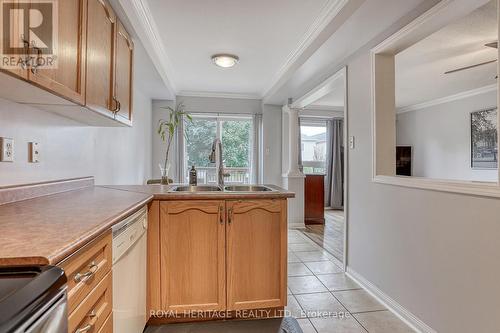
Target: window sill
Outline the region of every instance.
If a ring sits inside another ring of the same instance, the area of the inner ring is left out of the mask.
[[[492,182],[459,181],[455,180],[443,180],[414,177],[392,176],[388,176],[378,175],[373,177],[373,183],[390,185],[411,188],[435,191],[461,194],[486,197],[500,198],[500,187],[498,183]]]

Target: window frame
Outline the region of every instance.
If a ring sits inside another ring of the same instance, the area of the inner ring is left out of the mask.
[[[253,118],[253,115],[249,114],[232,114],[210,113],[190,113],[190,115],[193,119],[209,121],[215,121],[216,125],[216,137],[222,141],[222,127],[224,121],[236,121],[241,120],[250,121],[251,125],[250,133],[249,152],[248,161],[249,159],[249,184],[251,184],[254,177],[258,171],[254,168],[253,164],[255,133]],[[186,140],[183,140],[182,149],[183,153],[184,173],[183,177],[188,177],[190,168],[188,161],[187,148]],[[185,132],[186,123],[183,124],[183,129]],[[207,167],[199,167],[203,169]],[[228,184],[232,184],[229,181]]]
[[[313,127],[325,127],[325,132],[327,138],[328,136],[328,126],[327,122],[329,119],[321,117],[307,116],[300,115],[300,126]],[[326,170],[322,173],[313,172],[311,175],[326,174],[327,172],[328,154],[328,150],[325,146],[325,158],[324,165],[323,169]],[[302,129],[300,133],[301,135],[300,139],[301,145],[301,153],[304,147],[303,148],[304,143],[302,141]],[[302,155],[302,169],[304,166],[303,152]],[[308,162],[316,162],[314,161],[305,161]],[[317,161],[320,162],[322,161]]]
[[[396,176],[396,118],[395,95],[395,55],[401,51],[432,34],[456,19],[461,17],[468,13],[474,6],[466,0],[443,0],[423,14],[375,47],[370,51],[371,73],[372,168],[372,182],[380,184],[437,191],[500,198],[500,166],[498,170],[498,182],[484,182],[461,180],[434,179],[421,177]],[[500,99],[500,93],[497,80],[497,106]],[[500,112],[497,112],[497,128],[500,128]],[[500,11],[500,0],[497,0],[497,11]],[[497,22],[500,31],[500,18]],[[500,134],[498,144],[500,148]],[[498,54],[500,60],[500,48]]]

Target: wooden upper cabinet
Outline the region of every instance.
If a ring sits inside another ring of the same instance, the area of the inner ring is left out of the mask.
[[[118,106],[117,117],[122,121],[128,122],[132,120],[132,111],[133,67],[133,56],[134,46],[131,38],[119,20],[117,23],[115,62],[114,90],[114,99]]]
[[[114,41],[116,30],[116,16],[108,2],[105,0],[88,0],[87,46],[87,69],[86,92],[86,105],[93,110],[108,114],[117,108],[112,99]]]
[[[245,200],[241,201],[227,201],[227,282],[227,310],[257,309],[261,308],[280,307],[286,305],[287,251],[287,229],[286,200]]]
[[[3,56],[7,57],[12,55],[17,58],[17,57],[21,57],[21,59],[16,59],[15,63],[17,67],[13,68],[9,65],[10,66],[4,67],[3,61],[0,62],[0,68],[2,71],[21,78],[27,80],[28,74],[27,67],[23,67],[29,62],[26,60],[29,56],[29,49],[28,47],[29,43],[24,37],[24,33],[20,29],[20,23],[23,19],[23,13],[21,6],[26,6],[19,3],[21,2],[13,2],[12,7],[13,11],[11,11],[11,28],[9,40],[4,39],[4,34],[0,34],[0,42],[5,53],[5,47],[16,42],[11,39],[16,38],[18,43],[23,45],[24,49],[20,49],[14,54],[3,54]],[[23,58],[25,62],[23,65]]]
[[[226,303],[225,254],[225,224],[224,201],[209,200],[211,201],[165,201],[160,203],[160,258],[161,294],[162,310],[169,311],[183,311],[198,310],[202,311],[225,310]]]
[[[35,61],[28,71],[28,76],[29,80],[58,95],[81,105],[85,105],[85,60],[86,52],[87,0],[66,0],[57,2],[57,23],[57,43],[53,44],[54,56],[57,57],[54,69],[38,69]],[[32,57],[38,57],[38,51],[36,43],[31,45],[30,50]],[[35,1],[31,1],[31,9],[37,9],[41,4]]]

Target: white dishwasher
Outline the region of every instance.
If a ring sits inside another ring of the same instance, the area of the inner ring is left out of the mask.
[[[113,324],[114,332],[125,333],[142,333],[147,320],[146,313],[146,291],[147,247],[147,208],[144,207],[112,228],[113,236],[112,250],[113,264],[112,272],[113,278]]]

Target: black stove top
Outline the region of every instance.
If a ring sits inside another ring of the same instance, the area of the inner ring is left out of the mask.
[[[24,272],[10,272],[8,271],[4,272],[0,272],[0,303],[5,299],[16,292],[24,287],[28,284],[41,273],[36,271],[28,270]]]
[[[67,280],[63,270],[57,267],[51,266],[36,266],[32,267],[0,267],[0,332],[11,332],[19,325],[23,323],[35,312],[42,308],[48,299],[52,298],[64,288]]]

